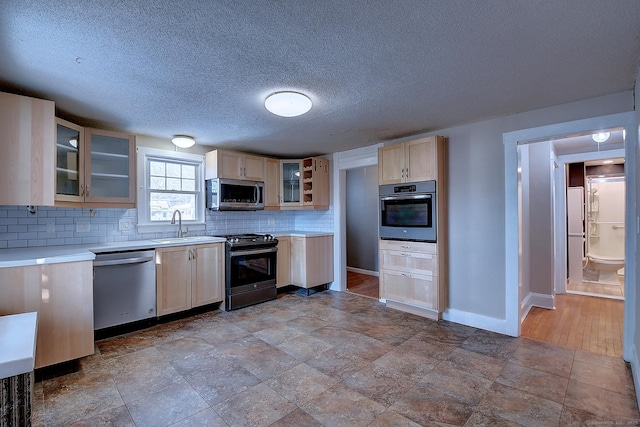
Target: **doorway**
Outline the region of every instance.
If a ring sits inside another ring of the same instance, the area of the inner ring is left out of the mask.
[[[565,174],[565,165],[577,161],[592,161],[614,156],[630,158],[625,151],[625,143],[617,147],[610,145],[611,151],[605,156],[602,145],[595,150],[568,145],[564,147],[557,141],[574,138],[592,138],[591,145],[596,142],[592,135],[603,128],[602,123],[617,125],[624,141],[624,127],[632,125],[631,114],[620,114],[597,119],[590,119],[509,133],[505,135],[505,186],[507,197],[507,325],[508,333],[515,336],[520,335],[523,320],[540,310],[558,308],[575,295],[565,295],[567,280],[567,232]],[[523,204],[523,193],[527,191],[526,187],[528,175],[532,171],[529,157],[540,141],[549,144],[545,167],[532,173],[547,174],[546,194],[551,203],[544,203],[528,198]],[[623,305],[624,343],[629,342],[634,330],[631,320],[635,310],[634,299]],[[635,261],[631,260],[630,272],[623,278],[625,291],[635,293]],[[628,181],[635,176],[635,159],[631,158],[629,167],[623,173]],[[625,253],[631,253],[635,242],[625,233]],[[635,139],[633,135],[627,140],[626,151],[632,154]],[[625,225],[636,218],[628,212],[623,220]],[[542,229],[531,225],[541,223],[540,212],[547,225]],[[531,280],[531,270],[536,272],[538,280]],[[565,336],[569,322],[563,322]],[[632,194],[625,197],[627,202],[632,198]],[[626,191],[635,191],[635,187]],[[553,230],[548,235],[546,230]]]
[[[346,170],[346,247],[347,291],[379,300],[378,257],[378,170],[377,165],[370,165]]]

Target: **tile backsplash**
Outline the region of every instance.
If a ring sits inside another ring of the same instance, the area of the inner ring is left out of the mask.
[[[136,233],[137,213],[135,209],[102,208],[98,209],[39,207],[32,213],[24,206],[0,206],[0,248],[34,247],[39,246],[106,243],[122,241],[175,237],[175,231],[166,233]],[[220,212],[206,211],[206,230],[192,232],[190,235],[215,235],[236,233],[273,232],[295,230],[333,232],[333,208],[328,210],[231,212],[227,211]],[[126,219],[132,225],[130,230],[119,230],[120,219]]]

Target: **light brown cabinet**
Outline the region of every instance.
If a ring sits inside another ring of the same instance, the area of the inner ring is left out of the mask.
[[[224,243],[212,243],[208,244],[160,248],[156,249],[157,312],[159,316],[175,313],[199,306],[220,302],[224,299]]]
[[[16,267],[0,268],[0,315],[6,315],[37,311],[38,317],[35,369],[83,357],[94,353],[93,306],[93,261],[79,261],[75,262]]]
[[[306,237],[292,236],[290,249],[291,253],[291,284],[305,288],[310,288],[332,282],[334,280],[333,263],[333,236],[320,236]]]
[[[380,147],[378,151],[378,157],[379,185],[432,180],[437,179],[438,161],[437,153],[438,145],[442,144],[443,139],[439,136],[431,136],[412,141]]]
[[[135,136],[116,132],[81,127],[56,117],[56,178],[55,182],[56,192],[56,206],[76,206],[80,204],[85,207],[118,207],[131,208],[135,207]]]
[[[223,150],[218,149],[206,153],[206,164],[205,179],[222,178],[261,181],[265,180],[265,166],[264,157],[238,152]]]
[[[298,160],[280,160],[280,209],[328,209],[330,202],[329,177],[329,160],[317,157]]]
[[[280,162],[278,159],[270,158],[265,158],[265,200],[265,209],[270,210],[278,210],[280,207]]]
[[[444,281],[439,281],[438,275],[439,263],[436,243],[431,243],[379,240],[380,295],[387,300],[387,305],[393,306],[394,302],[404,303],[424,310],[422,314],[435,319],[439,319],[444,305]]]
[[[291,284],[291,237],[278,237],[278,242],[277,263],[276,270],[277,268],[276,283],[278,288]]]
[[[0,143],[2,147],[2,155],[0,159],[0,205],[32,205],[53,206],[55,193],[54,182],[55,175],[53,161],[55,154],[55,145],[54,141],[55,129],[55,107],[54,102],[22,96],[4,93],[0,93]]]

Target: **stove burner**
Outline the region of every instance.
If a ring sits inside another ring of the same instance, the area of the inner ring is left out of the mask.
[[[273,236],[269,234],[231,234],[229,235],[225,235],[219,236],[227,239],[227,244],[233,246],[250,246],[266,244],[273,245],[277,245],[277,239]]]

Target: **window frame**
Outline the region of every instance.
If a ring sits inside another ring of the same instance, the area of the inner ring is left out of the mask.
[[[205,163],[205,155],[177,152],[147,147],[137,147],[137,184],[138,188],[137,195],[137,233],[148,233],[171,232],[176,230],[176,224],[171,224],[170,220],[162,221],[151,221],[150,216],[150,174],[150,169],[149,165],[151,161],[158,161],[192,165],[195,166],[195,191],[186,193],[196,195],[195,220],[182,220],[183,230],[188,227],[188,231],[200,231],[206,229],[205,208],[205,187],[204,183]]]

